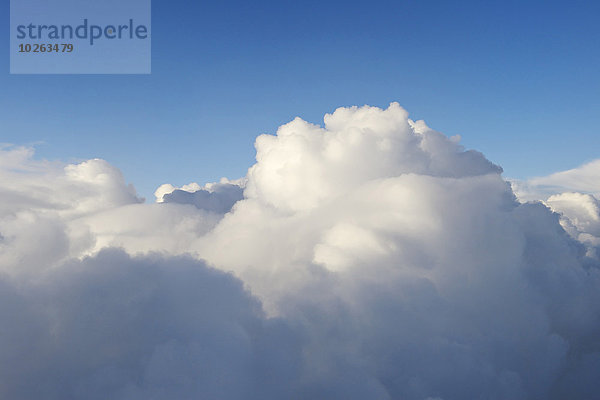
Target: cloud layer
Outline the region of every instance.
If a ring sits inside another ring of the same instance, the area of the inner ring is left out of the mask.
[[[158,204],[142,204],[117,170],[99,159],[66,166],[33,160],[31,150],[5,147],[0,154],[1,195],[0,222],[1,313],[6,326],[0,336],[0,395],[9,398],[119,398],[123,399],[222,398],[468,399],[589,399],[600,390],[600,266],[598,258],[599,205],[594,193],[555,192],[529,204],[518,200],[500,168],[475,151],[463,149],[457,141],[427,127],[423,121],[412,121],[397,103],[386,109],[362,107],[341,108],[325,116],[323,127],[297,119],[279,128],[276,135],[261,135],[256,140],[257,160],[243,180],[182,187],[163,185],[156,192]]]

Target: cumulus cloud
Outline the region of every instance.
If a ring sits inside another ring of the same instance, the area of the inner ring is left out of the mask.
[[[60,163],[34,160],[32,148],[4,146],[0,152],[0,271],[13,274],[32,270],[31,266],[49,265],[66,257],[76,254],[93,243],[94,239],[86,229],[72,229],[71,225],[73,221],[100,212],[142,202],[136,195],[134,187],[126,184],[120,171],[102,159],[94,159],[75,164],[64,165]]]
[[[137,198],[133,185],[126,185],[121,172],[104,160],[94,159],[75,164],[63,165],[57,162],[52,162],[33,160],[33,148],[3,146],[0,150],[0,174],[2,202],[0,213],[4,215],[18,211],[51,211],[63,216],[69,217],[82,215],[100,210],[113,208],[127,204],[138,203],[144,200]]]
[[[544,200],[552,195],[567,192],[579,192],[593,195],[598,199],[600,196],[600,160],[595,160],[576,168],[564,171],[557,172],[545,177],[538,177],[523,181],[514,181],[514,186],[516,194],[522,199],[526,201],[531,200]]]
[[[262,135],[256,139],[257,163],[248,171],[247,197],[258,199],[279,209],[294,211],[309,209],[323,202],[341,195],[366,181],[397,176],[409,173],[448,177],[472,176],[501,171],[500,167],[493,165],[480,153],[473,151],[465,151],[453,141],[427,127],[423,121],[414,122],[408,119],[408,113],[395,102],[387,110],[371,107],[340,108],[333,113],[325,115],[323,128],[306,122],[298,118],[279,128],[276,136]]]
[[[560,222],[564,229],[573,237],[585,244],[589,255],[596,258],[600,257],[600,209],[599,205],[600,191],[600,160],[595,160],[579,167],[569,170],[557,172],[545,177],[537,177],[525,181],[513,180],[511,183],[516,194],[521,201],[542,201],[551,209],[561,215]]]
[[[272,135],[261,135],[256,140],[257,159],[244,179],[207,185],[161,186],[156,193],[158,204],[141,204],[119,174],[102,161],[94,160],[98,173],[86,163],[66,167],[32,160],[30,150],[6,149],[0,166],[11,178],[0,227],[2,316],[10,323],[0,338],[0,393],[9,398],[68,398],[223,398],[466,399],[590,399],[600,390],[600,266],[594,240],[598,235],[598,201],[590,194],[564,193],[527,203],[520,201],[497,167],[480,153],[462,148],[457,137],[449,138],[410,118],[396,102],[385,110],[370,106],[341,108],[325,116],[323,127],[295,119]],[[47,196],[38,196],[34,188],[42,186]]]
[[[561,215],[560,222],[562,226],[570,235],[586,245],[589,257],[600,258],[600,202],[593,196],[589,194],[567,192],[550,196],[545,202],[550,208]]]
[[[25,284],[17,285],[5,278],[0,279],[1,317],[4,322],[0,339],[0,397],[10,399],[108,399],[180,399],[203,398],[235,399],[290,398],[290,382],[298,373],[300,353],[299,338],[281,321],[264,318],[258,301],[245,291],[241,282],[230,275],[211,269],[190,258],[165,258],[155,255],[133,258],[121,251],[108,249],[91,258],[69,261]],[[274,380],[269,386],[257,385],[268,379]]]

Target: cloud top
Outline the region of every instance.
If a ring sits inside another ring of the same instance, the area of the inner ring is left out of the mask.
[[[478,152],[466,151],[454,141],[428,128],[423,121],[414,122],[408,119],[408,113],[395,102],[386,110],[368,106],[337,109],[334,113],[325,115],[323,128],[298,119],[278,128],[276,136],[262,135],[256,139],[257,161],[248,173],[247,197],[259,199],[281,209],[296,211],[315,207],[322,203],[343,195],[356,186],[373,179],[392,177],[410,173],[450,177],[460,177],[502,172],[500,167],[494,165]]]

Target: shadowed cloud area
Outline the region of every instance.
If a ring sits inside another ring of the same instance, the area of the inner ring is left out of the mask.
[[[243,188],[237,185],[227,183],[216,185],[212,191],[201,189],[194,192],[190,192],[183,190],[177,189],[163,196],[163,202],[169,203],[192,204],[198,208],[217,213],[225,213],[229,211],[236,202],[243,199]]]
[[[99,159],[72,165],[36,160],[29,148],[0,148],[0,366],[0,397],[14,399],[199,399],[446,399],[591,399],[600,391],[600,214],[594,178],[597,163],[525,182],[504,180],[501,169],[478,152],[462,148],[457,137],[449,138],[410,118],[397,103],[385,110],[366,106],[339,109],[325,116],[323,127],[297,119],[280,127],[275,135],[260,135],[256,141],[256,162],[242,179],[176,187],[165,183],[156,190],[157,204],[143,204],[116,168]]]

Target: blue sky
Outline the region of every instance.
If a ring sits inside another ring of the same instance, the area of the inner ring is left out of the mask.
[[[9,75],[8,0],[2,4],[0,55],[6,73],[0,74],[0,143],[36,144],[38,157],[74,161],[95,157],[103,158],[120,168],[143,196],[149,197],[159,184],[215,181],[221,177],[240,178],[254,161],[253,139],[260,133],[274,133],[277,127],[297,116],[321,124],[323,114],[341,106],[368,104],[383,107],[396,100],[416,119],[425,119],[428,125],[449,135],[461,134],[465,146],[481,151],[505,169],[505,177],[525,178],[570,168],[599,157],[600,93],[600,30],[597,23],[600,7],[596,2],[509,1],[501,2],[462,1],[328,2],[306,1],[248,2],[154,1],[152,28],[152,75]]]

